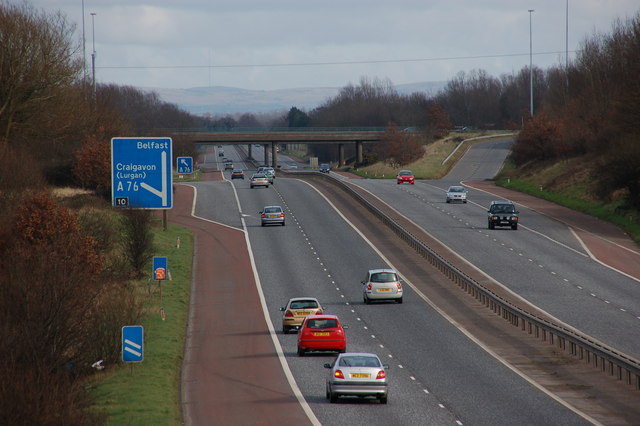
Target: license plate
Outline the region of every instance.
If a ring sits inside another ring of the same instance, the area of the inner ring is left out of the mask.
[[[297,312],[296,315],[301,316],[306,316],[312,314],[309,312],[304,311],[302,312]]]
[[[500,221],[501,224],[509,224],[509,221]]]
[[[271,214],[267,217],[274,218],[278,217],[278,215],[276,214]]]
[[[317,337],[328,336],[331,334],[328,332],[314,332],[313,335]]]
[[[376,290],[379,292],[388,292],[392,290],[388,288],[387,288],[380,288]]]
[[[366,373],[353,373],[349,376],[351,376],[351,378],[369,378],[370,376],[370,374]]]

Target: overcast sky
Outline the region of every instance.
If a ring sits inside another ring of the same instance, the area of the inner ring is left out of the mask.
[[[93,33],[95,29],[96,68],[97,82],[144,87],[183,88],[217,86],[264,90],[309,87],[343,87],[349,83],[358,84],[361,77],[387,79],[396,84],[449,80],[460,71],[483,69],[493,76],[515,72],[529,64],[530,16],[532,21],[533,65],[544,68],[565,62],[566,0],[205,0],[84,0],[84,27],[87,62],[90,70]],[[585,38],[596,33],[609,33],[615,19],[627,20],[640,12],[639,0],[569,0],[568,39],[569,59]],[[77,38],[81,44],[83,28],[82,0],[30,0],[29,4],[49,12],[60,10],[77,26]]]

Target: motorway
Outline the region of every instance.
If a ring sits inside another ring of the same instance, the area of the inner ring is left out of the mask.
[[[386,303],[367,305],[362,304],[361,280],[368,269],[394,265],[357,229],[315,188],[302,180],[278,177],[271,188],[249,188],[248,180],[194,183],[198,195],[194,215],[229,227],[246,230],[268,316],[297,386],[311,410],[310,421],[327,425],[338,424],[453,424],[495,425],[500,424],[589,424],[598,422],[578,410],[572,409],[502,363],[428,303],[416,284],[405,280],[405,302],[401,305]],[[395,181],[357,180],[357,184],[374,193],[499,281],[556,316],[586,323],[591,331],[598,332],[600,321],[586,321],[595,308],[606,309],[613,303],[595,303],[596,297],[584,297],[587,310],[571,302],[581,297],[577,280],[590,276],[618,283],[620,276],[590,260],[571,232],[552,220],[521,208],[522,225],[519,231],[497,230],[489,234],[486,229],[486,207],[491,197],[481,192],[470,190],[470,205],[448,205],[444,203],[444,189],[452,182],[493,176],[508,147],[507,142],[482,145],[487,152],[472,150],[452,172],[446,180],[423,182],[410,186],[396,186]],[[337,314],[348,327],[348,351],[375,352],[389,365],[390,387],[389,404],[385,406],[369,400],[345,400],[333,405],[326,400],[324,384],[327,372],[322,365],[332,360],[332,354],[318,354],[300,358],[296,354],[296,335],[280,333],[280,308],[290,297],[309,296],[318,298],[328,313]],[[287,214],[287,226],[261,227],[258,212],[269,204],[283,205]],[[203,168],[222,168],[221,159],[212,152],[203,157]],[[252,166],[242,163],[240,154],[227,148],[227,157],[248,171]],[[599,339],[615,339],[616,333],[604,324]],[[636,342],[627,341],[625,350],[637,354]],[[579,265],[569,271],[567,265],[575,263]],[[610,321],[625,320],[621,314]],[[622,305],[626,300],[610,297]]]
[[[449,185],[467,183],[472,186],[474,181],[492,177],[508,153],[508,142],[500,141],[476,145],[456,166],[446,178],[440,181],[419,181],[413,186],[398,186],[390,180],[353,180],[354,183],[372,192],[499,283],[561,321],[636,359],[640,358],[640,280],[623,274],[592,259],[572,228],[559,221],[523,206],[518,206],[520,213],[520,226],[516,232],[507,228],[487,229],[486,211],[489,204],[496,196],[469,188],[468,204],[445,204],[444,194]],[[640,262],[640,253],[636,253],[636,262]]]

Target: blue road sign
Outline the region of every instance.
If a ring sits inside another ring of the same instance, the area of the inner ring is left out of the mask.
[[[144,335],[143,326],[139,325],[133,326],[122,326],[122,360],[125,362],[142,362],[144,357]]]
[[[172,138],[137,138],[119,137],[111,139],[112,183],[112,199],[114,207],[153,209],[172,209],[172,184],[173,180],[172,171]]]
[[[177,173],[182,174],[189,174],[193,173],[193,158],[191,157],[177,157]]]
[[[167,257],[161,257],[153,256],[153,280],[166,280],[167,278],[168,266],[168,262]]]

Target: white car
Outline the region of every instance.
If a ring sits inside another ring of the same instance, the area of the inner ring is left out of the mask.
[[[368,271],[364,281],[360,282],[363,284],[363,300],[365,304],[369,304],[373,301],[380,300],[391,300],[401,304],[403,301],[403,287],[395,270],[391,269],[374,269]]]
[[[450,203],[452,202],[459,201],[463,203],[467,203],[467,193],[466,189],[462,186],[456,185],[458,186],[450,186],[447,191],[446,196],[446,203]]]

